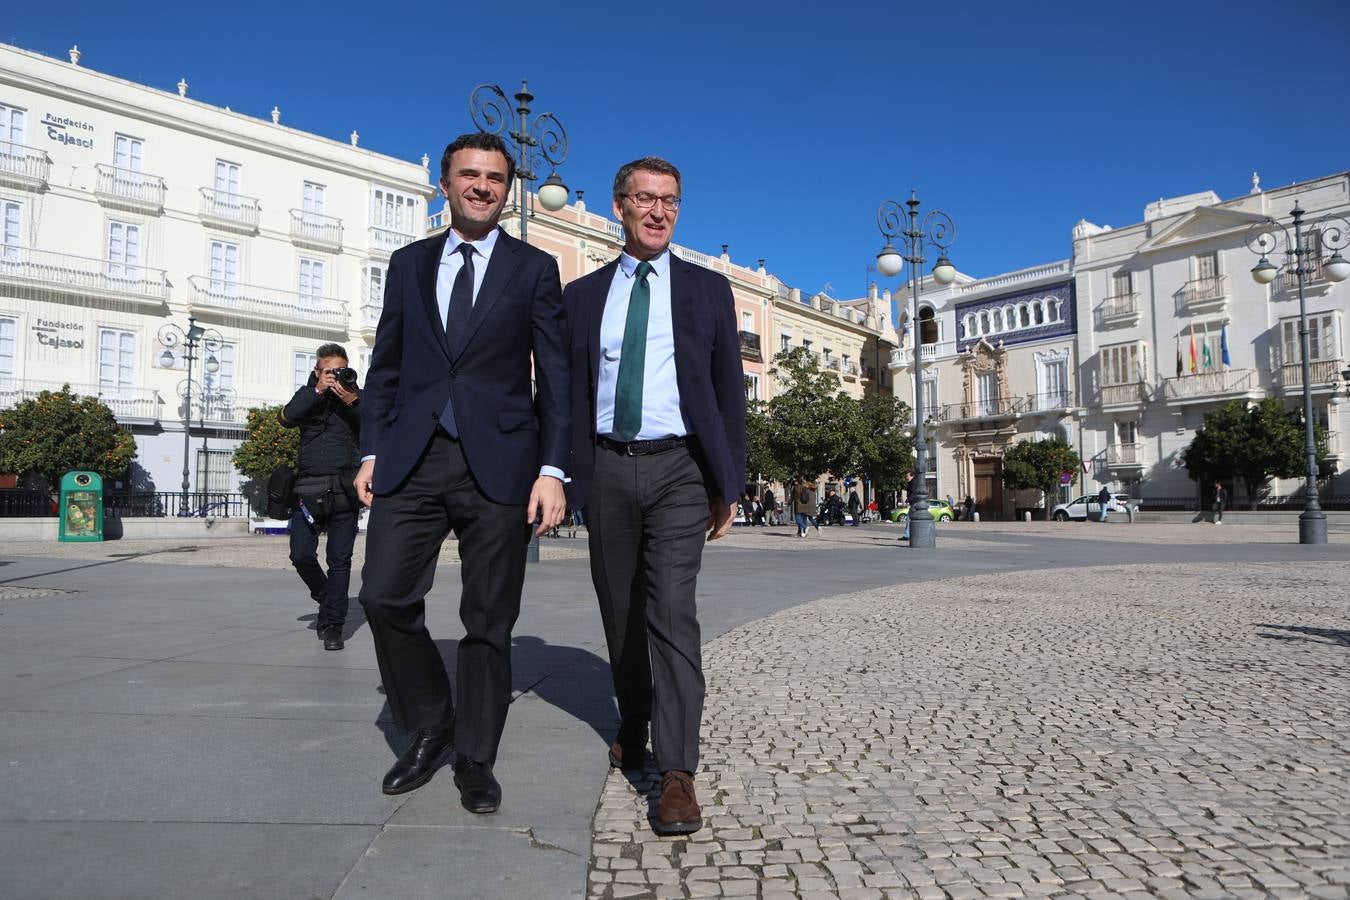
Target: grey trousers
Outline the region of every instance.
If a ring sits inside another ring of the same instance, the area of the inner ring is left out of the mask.
[[[642,456],[625,456],[600,446],[597,450],[594,480],[585,514],[588,523],[591,569],[605,631],[616,697],[621,716],[627,723],[650,721],[652,747],[659,770],[697,772],[699,732],[706,689],[701,662],[701,636],[696,614],[695,590],[709,517],[709,503],[703,476],[688,447]]]

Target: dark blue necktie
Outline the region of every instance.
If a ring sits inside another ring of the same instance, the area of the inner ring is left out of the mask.
[[[452,352],[457,354],[466,330],[473,306],[474,269],[472,245],[465,241],[456,250],[463,255],[463,263],[453,283],[446,320],[446,337]],[[457,438],[459,434],[453,407],[453,399],[448,397],[439,419],[440,426],[450,435]]]

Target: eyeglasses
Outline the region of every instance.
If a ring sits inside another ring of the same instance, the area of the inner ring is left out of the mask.
[[[682,198],[673,195],[659,196],[643,192],[625,195],[634,205],[639,210],[649,210],[659,201],[665,210],[671,212],[678,211],[682,202]]]

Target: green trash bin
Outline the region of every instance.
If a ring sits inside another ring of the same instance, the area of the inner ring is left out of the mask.
[[[61,479],[59,514],[59,540],[64,542],[103,541],[103,489],[101,476],[93,472],[74,471],[66,473]]]

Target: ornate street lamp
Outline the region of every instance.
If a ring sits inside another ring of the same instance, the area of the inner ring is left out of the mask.
[[[918,325],[920,287],[923,277],[918,268],[926,263],[925,252],[927,243],[937,248],[939,256],[932,271],[933,280],[942,285],[949,285],[955,278],[957,272],[947,256],[947,250],[955,240],[955,227],[949,216],[940,210],[929,210],[920,221],[918,195],[911,190],[911,198],[905,202],[906,210],[896,201],[886,200],[878,207],[877,222],[886,243],[876,257],[877,272],[888,277],[898,275],[907,261],[910,265],[909,285],[912,302],[913,336],[911,346],[914,389],[915,442],[916,468],[909,498],[908,522],[911,548],[934,548],[936,543],[936,526],[929,512],[927,484],[927,453]]]
[[[516,151],[516,172],[520,213],[521,241],[526,240],[528,215],[525,202],[529,192],[527,184],[539,177],[535,166],[550,165],[550,174],[536,193],[540,203],[549,212],[556,212],[566,205],[570,191],[555,170],[565,161],[568,154],[568,140],[561,122],[550,112],[540,113],[531,121],[529,104],[534,98],[523,79],[521,90],[513,95],[517,105],[513,113],[508,97],[499,85],[481,84],[470,93],[469,104],[471,119],[480,131],[504,136]]]
[[[219,364],[215,354],[223,344],[223,339],[219,332],[196,325],[194,317],[189,316],[189,328],[185,331],[173,323],[167,323],[158,330],[157,339],[164,348],[159,358],[160,365],[165,368],[176,368],[180,354],[186,362],[187,370],[186,387],[182,394],[184,398],[183,413],[184,440],[183,463],[179,516],[191,516],[188,498],[190,488],[189,469],[192,374],[193,362],[198,358],[197,349],[200,345],[207,351],[208,357],[204,366],[210,371],[218,370]]]
[[[1320,506],[1314,424],[1312,414],[1311,364],[1309,357],[1309,336],[1306,311],[1305,280],[1315,275],[1320,263],[1323,276],[1332,282],[1343,282],[1350,274],[1350,264],[1339,253],[1350,243],[1350,222],[1339,216],[1327,216],[1312,225],[1313,233],[1320,233],[1320,246],[1331,249],[1333,256],[1319,261],[1315,248],[1304,245],[1304,211],[1296,202],[1290,214],[1294,232],[1274,218],[1253,224],[1247,231],[1247,246],[1261,258],[1250,274],[1258,284],[1269,285],[1282,270],[1295,276],[1299,301],[1299,328],[1306,467],[1305,508],[1299,519],[1299,543],[1304,544],[1327,544],[1326,516]],[[1268,259],[1271,252],[1281,252],[1281,242],[1285,256],[1284,266],[1276,266]]]

